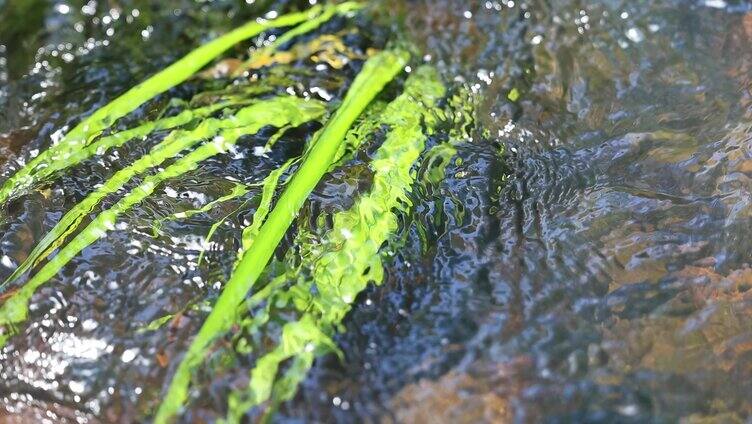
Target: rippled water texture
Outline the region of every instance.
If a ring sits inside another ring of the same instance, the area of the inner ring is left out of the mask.
[[[399,40],[416,45],[424,60],[437,66],[450,90],[447,102],[471,102],[472,112],[459,107],[438,126],[427,147],[453,144],[456,155],[447,160],[443,179],[428,154],[420,159],[411,213],[401,216],[399,242],[386,262],[384,283],[361,294],[336,340],[345,358],[330,355],[318,360],[294,399],[281,407],[275,421],[492,422],[677,421],[745,422],[752,414],[752,175],[752,4],[729,1],[516,1],[390,0],[376,3],[369,19],[327,23],[326,32],[360,30],[341,37],[354,56]],[[0,353],[0,421],[139,421],[154,412],[179,356],[198,329],[232,264],[241,226],[256,206],[237,211],[245,197],[183,220],[162,223],[162,235],[152,232],[153,219],[201,206],[230,192],[234,180],[252,184],[296,154],[318,126],[312,124],[286,132],[276,152],[259,161],[252,153],[270,134],[249,141],[237,154],[208,160],[196,171],[172,181],[123,218],[126,225],[86,249],[34,297],[29,321]],[[64,128],[207,40],[269,10],[284,11],[306,6],[286,1],[84,1],[0,0],[0,169],[4,179],[25,160],[60,137]],[[147,152],[155,140],[145,139],[81,164],[49,184],[9,203],[0,214],[0,277],[7,277],[62,215],[118,169]],[[346,208],[370,185],[369,157],[380,141],[378,137],[344,166],[324,177],[298,219],[300,224]],[[181,419],[186,422],[212,421],[224,414],[226,392],[252,365],[240,354],[214,358],[232,364],[223,373],[199,372],[196,398]],[[355,60],[316,72],[294,72],[305,63],[293,63],[286,73],[258,72],[274,81],[271,91],[298,93],[320,86],[325,97],[340,99],[360,65]],[[172,98],[186,99],[213,86],[211,81],[191,80],[148,104],[118,125],[156,117]],[[205,264],[193,266],[212,223],[230,216],[214,237]],[[163,327],[144,331],[149,322],[175,313]],[[278,255],[296,249],[292,230]],[[228,56],[243,56],[240,46]]]

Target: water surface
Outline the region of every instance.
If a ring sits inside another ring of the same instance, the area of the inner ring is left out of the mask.
[[[441,179],[433,178],[427,156],[419,163],[412,212],[401,217],[400,246],[387,263],[385,282],[361,295],[336,341],[346,356],[319,359],[294,400],[284,405],[275,418],[280,422],[426,422],[440,415],[447,422],[717,421],[744,422],[752,413],[752,237],[747,236],[752,222],[752,85],[752,6],[746,2],[657,0],[640,2],[391,0],[377,3],[369,16],[355,21],[357,31],[343,38],[353,53],[386,46],[388,40],[410,42],[441,71],[452,96],[475,105],[469,112],[455,109],[429,141],[429,148],[451,140],[457,151]],[[124,218],[126,225],[84,251],[35,296],[30,320],[0,353],[0,415],[5,420],[128,422],[144,420],[157,404],[175,363],[197,329],[231,268],[241,226],[255,206],[233,214],[243,199],[179,222],[169,222],[156,238],[151,229],[153,219],[197,207],[228,193],[231,179],[251,184],[295,154],[318,127],[313,125],[286,133],[277,152],[259,160],[251,151],[270,134],[246,142],[240,153],[217,158],[169,184]],[[269,10],[284,11],[306,6],[289,1],[68,2],[0,0],[0,168],[3,178],[96,108],[209,39]],[[4,206],[0,221],[0,278],[8,275],[63,214],[118,169],[147,152],[155,141],[150,138],[81,164],[45,186]],[[368,149],[323,179],[299,220],[315,222],[319,214],[348,209],[354,195],[368,187]],[[227,392],[253,365],[239,352],[224,373],[204,372],[182,422],[213,421],[225,413]],[[359,60],[316,73],[292,72],[312,65],[294,62],[275,90],[322,88],[340,99],[360,64]],[[118,124],[123,127],[158,114],[172,98],[186,99],[216,83],[195,79],[161,96]],[[233,216],[214,238],[205,264],[193,265],[209,227],[227,213]],[[154,319],[178,313],[168,324],[154,331],[141,331]],[[322,32],[350,31],[354,24],[335,19]],[[295,249],[292,231],[281,251]],[[240,46],[228,55],[241,57],[248,46]]]

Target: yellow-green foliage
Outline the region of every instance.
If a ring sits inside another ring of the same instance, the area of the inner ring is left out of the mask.
[[[150,165],[158,163],[200,140],[210,138],[206,142],[163,170],[144,179],[141,184],[123,197],[111,208],[102,212],[72,240],[63,246],[58,254],[47,263],[0,307],[0,346],[5,344],[9,336],[15,332],[15,326],[27,319],[29,301],[35,291],[53,277],[82,250],[114,229],[119,216],[151,195],[160,183],[195,169],[201,162],[215,155],[226,152],[241,136],[255,133],[265,126],[282,127],[286,125],[298,125],[321,117],[325,110],[323,104],[312,100],[307,101],[296,97],[279,97],[257,103],[241,110],[235,115],[222,120],[211,119],[205,121],[194,130],[183,133],[176,142],[170,143],[163,149],[171,148],[178,149],[167,155],[163,150],[153,151],[142,159]],[[102,186],[113,192],[122,187],[126,182],[116,175]],[[177,142],[185,140],[183,144]]]
[[[212,309],[175,370],[154,418],[155,423],[169,422],[185,404],[195,369],[201,365],[214,342],[238,325],[249,335],[261,334],[283,316],[286,321],[275,346],[256,346],[244,339],[237,345],[238,352],[257,354],[248,386],[229,394],[227,422],[238,422],[248,410],[266,403],[271,413],[279,403],[291,398],[318,356],[333,352],[341,355],[333,339],[357,297],[372,283],[380,284],[383,278],[382,247],[397,234],[399,218],[412,207],[409,195],[415,180],[415,167],[438,120],[446,118],[436,105],[446,95],[435,68],[421,66],[408,77],[402,93],[389,103],[373,100],[404,68],[410,58],[402,50],[385,50],[368,59],[339,106],[311,140],[302,157],[290,159],[262,180],[259,204],[248,226],[243,231],[238,260]],[[97,136],[115,121],[158,94],[183,81],[231,45],[271,27],[298,25],[258,52],[254,56],[268,54],[291,39],[312,30],[336,14],[359,9],[356,3],[341,3],[258,23],[251,23],[202,47],[113,101],[69,132],[64,139],[14,174],[0,189],[0,204],[25,193],[33,185],[92,156],[157,130],[174,129],[145,156],[124,167],[67,213],[43,239],[1,288],[35,267],[59,248],[58,252],[0,306],[0,348],[27,318],[31,297],[79,253],[114,229],[120,216],[154,193],[161,183],[195,169],[208,158],[223,153],[240,138],[268,126],[279,128],[278,136],[289,128],[327,116],[325,104],[295,97],[279,97],[253,102],[250,95],[225,96],[221,101],[102,138]],[[279,270],[279,260],[266,267],[311,192],[327,171],[346,162],[367,138],[383,130],[387,137],[371,157],[372,186],[347,210],[333,214],[333,228],[322,235],[301,221],[298,235],[300,255]],[[118,193],[128,182],[168,163],[145,179],[64,244],[105,197]],[[230,193],[198,209],[172,214],[154,223],[156,234],[164,222],[207,211],[219,203],[247,195],[250,186],[238,184]],[[455,149],[447,144],[428,153],[429,162],[437,162],[439,170],[428,178],[438,180]],[[274,203],[280,180],[290,170],[295,170],[278,199]],[[169,314],[141,330],[152,331],[171,319]],[[208,239],[224,221],[225,217],[210,227]],[[191,129],[179,129],[197,119],[201,121]],[[266,268],[265,285],[255,287]],[[271,149],[276,140],[273,136],[264,148]],[[211,117],[224,108],[222,117]]]
[[[126,92],[99,109],[72,129],[58,142],[33,159],[3,183],[0,187],[0,205],[5,205],[7,201],[24,194],[37,183],[48,178],[56,172],[70,167],[95,154],[101,154],[103,150],[136,137],[147,134],[164,124],[148,124],[110,140],[113,144],[100,143],[93,149],[87,148],[95,141],[96,137],[118,120],[151,99],[185,81],[224,52],[239,42],[255,36],[269,29],[298,25],[264,50],[262,54],[268,54],[276,49],[283,43],[315,29],[335,15],[353,11],[359,8],[358,3],[346,2],[341,4],[324,7],[316,6],[306,11],[284,15],[272,20],[254,20],[194,50],[184,57]]]
[[[251,243],[232,276],[223,289],[214,307],[191,344],[175,374],[155,418],[156,423],[165,422],[179,411],[187,397],[192,370],[200,364],[213,339],[227,332],[237,319],[236,309],[256,282],[298,212],[312,190],[332,164],[348,131],[353,123],[375,97],[403,68],[407,61],[407,54],[403,52],[384,51],[369,59],[353,82],[340,106],[314,140],[303,161]]]
[[[352,208],[334,215],[334,227],[317,243],[310,243],[307,251],[302,254],[303,262],[300,268],[307,268],[312,276],[311,280],[300,276],[305,274],[296,270],[287,275],[296,282],[287,290],[279,289],[266,291],[266,307],[249,320],[250,332],[258,331],[273,314],[273,308],[295,307],[301,315],[298,320],[287,323],[283,328],[280,344],[270,352],[259,358],[251,374],[249,388],[231,394],[229,402],[229,422],[237,422],[247,410],[272,398],[275,403],[289,399],[317,356],[327,352],[338,352],[331,337],[340,326],[355,299],[371,282],[381,283],[383,275],[380,248],[397,231],[398,215],[410,207],[409,192],[414,181],[412,169],[425,146],[426,135],[424,127],[430,131],[434,123],[433,113],[437,100],[445,94],[434,69],[422,66],[407,81],[404,93],[388,105],[378,117],[377,122],[388,127],[388,137],[377,151],[371,164],[373,175],[373,185],[368,193],[357,199]],[[292,359],[292,364],[282,376],[278,375],[280,363]],[[257,297],[253,303],[261,303]]]
[[[27,257],[0,287],[1,288],[15,280],[30,269],[62,244],[67,236],[76,231],[82,221],[103,199],[119,190],[134,178],[172,158],[181,152],[209,138],[216,136],[221,130],[240,126],[251,119],[250,115],[256,113],[263,104],[244,108],[236,116],[226,119],[211,118],[203,120],[199,126],[192,130],[176,130],[170,133],[164,140],[153,147],[149,153],[115,173],[107,182],[96,189],[64,215],[61,219],[34,248]],[[99,141],[105,141],[109,137]]]

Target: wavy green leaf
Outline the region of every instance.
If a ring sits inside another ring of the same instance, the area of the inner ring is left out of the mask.
[[[321,14],[324,9],[317,5],[308,11],[284,15],[272,20],[254,20],[194,50],[184,57],[131,89],[96,111],[73,128],[58,142],[40,154],[3,183],[0,189],[0,205],[27,192],[29,188],[49,174],[43,170],[50,167],[68,167],[71,162],[72,156],[91,143],[96,136],[109,127],[118,119],[128,114],[152,98],[183,82],[221,54],[237,43],[257,35],[267,29],[291,26],[314,19]]]
[[[300,167],[290,181],[231,277],[223,289],[214,307],[191,344],[177,370],[155,417],[155,423],[164,423],[178,412],[186,400],[192,371],[204,358],[206,350],[214,339],[228,331],[237,318],[236,310],[263,271],[277,246],[310,193],[333,162],[346,134],[353,123],[375,97],[406,65],[407,53],[386,51],[378,54],[367,61],[349,89],[341,105],[317,136]]]
[[[377,151],[370,165],[374,173],[372,189],[356,201],[352,208],[334,215],[334,225],[321,242],[311,244],[310,251],[300,255],[303,261],[300,267],[311,270],[312,279],[300,277],[304,272],[289,271],[297,283],[287,290],[268,293],[266,305],[293,305],[301,314],[299,320],[284,325],[281,343],[273,350],[260,358],[251,373],[251,381],[248,389],[230,394],[228,422],[237,422],[248,409],[266,402],[274,395],[273,404],[290,399],[296,391],[290,386],[300,381],[306,373],[301,367],[312,364],[312,357],[328,352],[339,353],[331,338],[350,309],[352,303],[370,282],[381,283],[383,276],[380,248],[397,232],[399,212],[410,208],[409,192],[414,181],[412,170],[425,147],[426,131],[431,131],[435,122],[432,112],[437,102],[445,93],[434,68],[421,67],[408,79],[404,93],[388,105],[379,118],[379,123],[390,128],[387,138]],[[254,320],[250,332],[257,331],[271,313],[267,310]],[[294,365],[280,378],[276,377],[281,363],[295,357]]]
[[[278,97],[261,102],[246,108],[226,120],[206,120],[195,130],[180,135],[175,142],[168,144],[158,151],[159,159],[173,156],[194,142],[189,140],[200,140],[212,136],[219,130],[219,135],[212,140],[200,146],[157,174],[145,178],[142,183],[122,198],[111,208],[102,212],[84,229],[68,243],[25,284],[0,307],[0,347],[6,343],[9,336],[15,332],[15,326],[27,319],[29,302],[35,291],[53,277],[82,250],[106,235],[107,231],[114,229],[117,219],[124,213],[153,193],[157,186],[164,181],[184,174],[194,169],[203,161],[218,154],[223,153],[243,135],[254,134],[264,127],[269,126],[281,127],[287,125],[299,125],[318,118],[324,114],[325,108],[320,102],[300,99],[296,97]],[[104,184],[114,191],[126,182],[116,176]],[[155,159],[146,159],[151,164]],[[170,149],[168,156],[165,149]]]

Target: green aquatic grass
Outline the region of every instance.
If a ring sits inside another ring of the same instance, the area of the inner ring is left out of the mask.
[[[383,279],[382,253],[386,244],[395,248],[399,221],[411,208],[410,192],[418,177],[414,167],[419,161],[428,165],[424,179],[430,183],[442,180],[448,162],[457,153],[452,144],[440,144],[425,154],[426,139],[435,129],[437,120],[448,120],[436,104],[446,93],[434,68],[423,66],[408,77],[402,94],[389,103],[373,100],[407,63],[408,53],[384,50],[367,61],[334,114],[312,138],[301,158],[292,158],[266,176],[258,185],[236,184],[230,192],[201,207],[171,214],[154,221],[155,238],[165,222],[188,218],[235,199],[242,205],[213,224],[205,238],[209,241],[228,218],[258,199],[258,205],[243,231],[234,271],[174,372],[153,420],[157,423],[171,422],[187,401],[193,373],[202,364],[215,340],[240,327],[232,348],[239,354],[256,354],[248,386],[229,393],[226,422],[239,422],[251,408],[265,405],[265,421],[280,403],[292,398],[317,357],[331,353],[343,356],[333,339],[356,298],[370,284],[380,284]],[[121,216],[152,195],[163,182],[194,170],[201,162],[224,152],[244,135],[257,133],[264,125],[278,128],[262,150],[267,153],[286,130],[312,120],[320,120],[328,113],[323,103],[290,97],[275,98],[247,106],[251,96],[271,87],[258,85],[229,95],[226,90],[201,93],[193,99],[203,106],[103,137],[98,136],[117,120],[153,97],[190,77],[229,47],[268,28],[286,26],[293,27],[269,44],[253,53],[247,63],[269,64],[261,60],[292,40],[319,27],[334,16],[360,9],[360,4],[348,2],[248,24],[200,48],[91,115],[63,138],[0,186],[0,205],[25,193],[36,184],[77,163],[155,131],[174,130],[145,156],[119,171],[66,214],[35,248],[8,280],[0,284],[0,290],[60,250],[0,305],[0,349],[28,318],[31,297],[79,253],[114,229]],[[289,251],[285,263],[272,257],[310,194],[325,173],[345,163],[376,134],[386,139],[371,156],[372,186],[357,198],[350,209],[331,215],[333,229],[319,233],[301,220],[298,231],[299,252]],[[121,192],[127,183],[151,169],[157,170],[80,230],[81,223],[94,212],[105,197]],[[155,331],[196,304],[196,298],[177,311],[153,321],[137,332]],[[297,70],[278,66],[269,75],[284,82]],[[255,346],[253,339],[262,335],[270,337],[263,346]],[[466,122],[468,109],[448,118]],[[209,118],[226,107],[234,110],[220,118]],[[258,195],[246,196],[254,185],[262,187]],[[194,130],[176,129],[199,120]],[[197,263],[205,257],[202,249]]]
[[[158,173],[145,178],[142,183],[123,197],[111,208],[102,212],[85,228],[69,242],[26,283],[16,292],[11,295],[0,308],[0,348],[4,345],[12,334],[16,331],[15,326],[27,319],[29,302],[37,289],[52,278],[81,251],[113,229],[118,218],[124,213],[153,193],[160,183],[195,169],[201,162],[211,157],[224,152],[242,136],[255,133],[267,126],[282,127],[286,125],[299,125],[316,119],[323,115],[325,111],[323,104],[317,101],[300,99],[296,97],[278,97],[249,106],[226,120],[206,120],[196,130],[201,136],[194,137],[199,140],[215,134],[219,129],[219,135],[189,153]],[[105,185],[115,190],[125,183],[114,176]],[[179,152],[175,146],[182,145],[178,142],[166,144],[173,156]],[[178,141],[191,139],[189,132],[178,137]],[[233,122],[233,128],[224,127],[227,121]],[[183,145],[190,145],[192,141],[185,141]]]
[[[241,241],[241,247],[238,252],[238,262],[249,246],[251,240],[258,232],[258,228],[265,219],[268,214],[273,197],[279,182],[279,178],[300,158],[295,158],[287,161],[280,167],[270,172],[261,182],[261,194],[258,206],[252,217],[250,225],[243,230]],[[214,223],[207,234],[206,239],[207,242],[212,239],[214,234],[225,221],[234,213],[235,213],[248,203],[247,200],[241,207]],[[203,261],[205,251],[201,251],[197,263],[199,266]],[[281,128],[277,135],[282,134],[286,128]]]
[[[83,148],[72,151],[66,160],[48,162],[45,167],[39,167],[35,177],[39,180],[45,180],[62,170],[72,167],[95,155],[101,155],[108,150],[123,145],[132,140],[146,136],[156,131],[171,129],[185,125],[195,120],[205,118],[223,108],[236,105],[240,102],[220,102],[212,105],[192,110],[185,110],[174,116],[167,117],[144,123],[136,127],[103,137]]]
[[[331,166],[334,168],[342,165],[351,159],[360,146],[366,139],[369,136],[381,126],[380,116],[387,104],[381,101],[374,101],[366,110],[363,114],[360,121],[356,123],[347,134],[344,141],[336,155],[336,162]]]
[[[208,212],[218,205],[244,196],[250,192],[250,187],[243,184],[237,183],[233,188],[230,193],[208,203],[200,208],[175,213],[155,221],[152,226],[153,234],[155,238],[162,234],[162,225],[166,222],[189,218],[195,215]],[[243,204],[217,221],[213,223],[205,238],[205,244],[208,244],[212,239],[215,233],[226,221],[232,214],[236,213],[244,206],[248,203],[247,199]],[[207,249],[202,249],[197,260],[197,266],[202,265]],[[285,131],[284,127],[277,132]]]
[[[244,184],[235,183],[232,189],[229,193],[209,202],[201,207],[174,213],[154,221],[152,225],[152,230],[155,238],[162,233],[162,228],[165,223],[189,218],[196,215],[209,212],[217,205],[236,199],[245,195],[250,191],[250,188]]]
[[[96,189],[64,215],[61,219],[36,245],[27,257],[9,277],[0,285],[1,289],[28,271],[53,250],[61,245],[66,237],[76,230],[82,221],[105,197],[116,192],[135,177],[173,157],[185,149],[189,148],[205,139],[216,135],[221,129],[241,125],[250,118],[250,114],[262,106],[244,108],[234,117],[226,119],[220,119],[210,118],[205,120],[196,128],[192,130],[177,130],[172,132],[161,142],[154,146],[148,154],[140,158],[130,165],[116,172],[107,182]],[[170,123],[187,122],[189,117],[194,117],[195,113],[185,112],[177,116],[185,115],[177,120],[171,120]],[[99,141],[109,144],[116,142],[108,137]],[[219,110],[217,106],[206,107],[206,112]],[[154,128],[156,121],[150,124],[145,124],[140,127]],[[88,148],[98,148],[99,143],[91,144]],[[79,152],[83,156],[87,155],[85,149]],[[124,141],[120,137],[117,142]]]
[[[290,181],[231,277],[224,287],[212,310],[189,347],[175,373],[155,417],[155,423],[165,423],[179,411],[187,398],[192,370],[200,364],[208,347],[215,338],[227,332],[236,320],[238,307],[261,274],[307,197],[333,162],[347,132],[353,123],[375,97],[406,65],[408,55],[402,52],[384,51],[369,59],[350,87],[341,105],[318,134],[301,165]]]
[[[213,239],[214,235],[219,229],[233,214],[237,213],[250,202],[247,200],[237,208],[212,224],[210,228],[205,237],[205,242],[207,245]],[[197,266],[200,266],[202,264],[207,251],[205,247],[201,251],[197,260]]]
[[[121,189],[135,177],[142,174],[149,169],[156,167],[183,151],[194,146],[202,141],[215,136],[222,130],[246,125],[255,122],[257,116],[263,116],[265,108],[269,107],[273,108],[276,100],[272,100],[245,107],[232,116],[225,118],[210,118],[203,120],[194,130],[177,130],[170,133],[164,140],[153,147],[149,153],[117,172],[106,182],[95,190],[65,214],[61,219],[37,244],[27,257],[11,275],[0,286],[0,290],[11,282],[16,280],[63,243],[65,238],[76,230],[82,221],[103,199]],[[216,111],[217,107],[210,107]]]
[[[155,319],[150,322],[145,326],[135,331],[138,333],[143,333],[148,332],[155,331],[161,328],[169,322],[175,317],[175,314],[169,314],[156,319]]]
[[[373,185],[369,192],[357,199],[352,208],[334,215],[333,226],[320,243],[309,243],[309,251],[298,255],[304,260],[300,267],[311,270],[312,278],[299,277],[307,273],[296,271],[290,272],[297,283],[285,291],[266,293],[266,309],[253,318],[251,332],[257,331],[273,315],[269,310],[270,304],[279,307],[294,306],[301,314],[299,319],[284,325],[280,344],[259,359],[251,373],[250,386],[245,390],[233,392],[230,397],[228,421],[237,423],[245,412],[272,399],[274,404],[290,399],[316,356],[329,352],[339,353],[331,338],[350,309],[353,301],[371,282],[381,283],[383,276],[380,248],[396,233],[398,226],[398,214],[406,211],[411,205],[408,195],[414,182],[413,168],[424,149],[427,132],[431,132],[435,122],[433,112],[436,103],[445,93],[434,69],[422,66],[408,79],[404,93],[388,105],[380,117],[379,123],[388,127],[388,136],[376,152],[370,166],[373,172]],[[293,359],[293,364],[281,378],[277,375],[282,363]]]
[[[186,80],[221,54],[237,43],[257,35],[264,31],[272,28],[287,27],[314,20],[323,12],[330,13],[331,8],[316,6],[307,11],[284,15],[272,20],[254,20],[194,50],[184,57],[131,89],[96,111],[73,128],[58,142],[43,152],[18,171],[0,186],[0,205],[27,192],[35,184],[50,174],[44,170],[51,167],[61,169],[74,164],[72,157],[91,143],[96,136],[109,127],[118,119],[128,114],[149,100]]]

